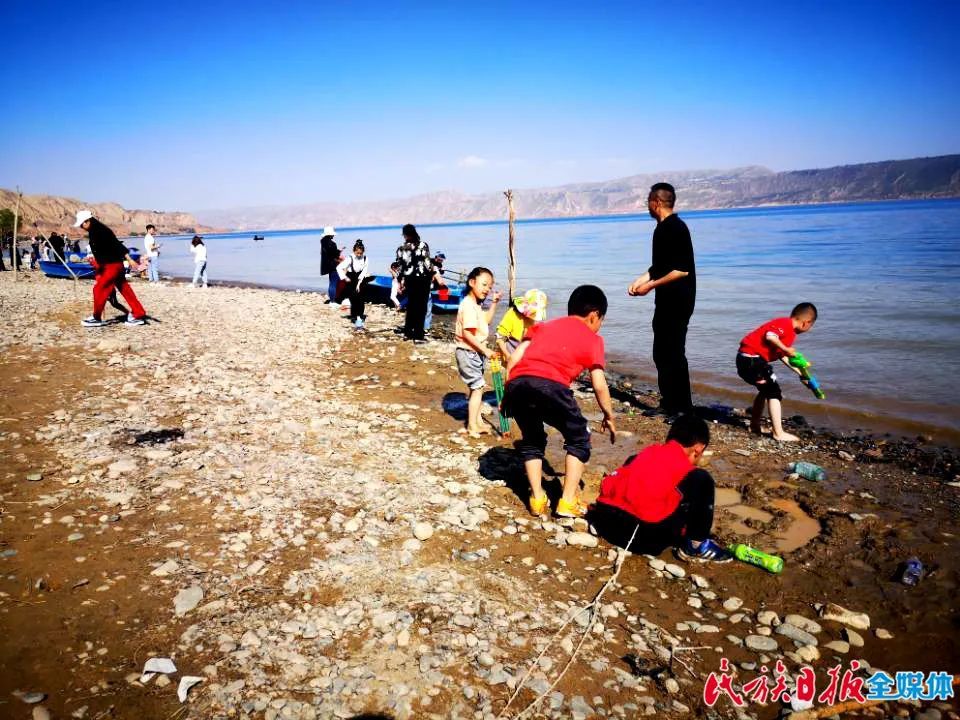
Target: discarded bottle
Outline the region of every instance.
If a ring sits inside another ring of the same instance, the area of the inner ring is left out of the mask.
[[[823,468],[813,463],[802,461],[789,463],[787,467],[788,472],[795,473],[804,478],[812,481],[821,482],[826,480],[827,474]]]
[[[771,555],[744,544],[734,544],[727,549],[740,561],[755,565],[775,574],[781,573],[784,565],[783,559],[777,556]]]
[[[922,578],[923,574],[923,566],[921,561],[914,556],[903,563],[903,569],[901,573],[900,581],[905,585],[910,586],[914,586],[918,584]]]

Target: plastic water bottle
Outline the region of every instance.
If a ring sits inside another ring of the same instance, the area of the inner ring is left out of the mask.
[[[821,467],[813,463],[802,461],[789,463],[787,467],[788,472],[795,473],[808,480],[819,482],[825,481],[827,477],[826,471]]]
[[[900,579],[903,585],[914,586],[919,583],[923,575],[923,564],[918,558],[914,557],[909,559],[903,564],[903,568]]]
[[[740,561],[755,565],[775,574],[781,573],[784,565],[783,559],[777,556],[771,555],[744,544],[734,544],[727,549]]]

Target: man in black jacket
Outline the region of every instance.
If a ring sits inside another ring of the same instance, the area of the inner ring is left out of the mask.
[[[125,259],[133,268],[139,265],[129,256],[129,251],[117,238],[113,231],[96,219],[89,210],[79,210],[77,214],[75,226],[87,231],[92,255],[98,268],[93,293],[93,315],[81,321],[84,327],[103,327],[102,312],[113,290],[119,290],[130,306],[131,312],[126,321],[127,325],[145,325],[146,312],[125,277]]]
[[[653,321],[653,357],[658,373],[658,383],[661,395],[661,409],[668,414],[690,413],[693,409],[685,344],[689,321],[694,310],[696,291],[696,278],[694,256],[690,233],[686,225],[674,212],[676,194],[673,186],[667,183],[658,183],[652,186],[648,198],[648,211],[657,222],[652,241],[652,263],[648,271],[634,281],[627,290],[630,296],[645,296],[652,290],[656,290],[655,309]]]

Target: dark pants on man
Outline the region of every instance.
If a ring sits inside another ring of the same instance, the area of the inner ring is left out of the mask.
[[[713,478],[705,469],[692,469],[676,487],[683,497],[678,507],[669,516],[658,522],[652,523],[643,521],[621,508],[598,502],[592,506],[586,518],[596,529],[599,535],[613,545],[625,548],[636,528],[636,536],[628,549],[632,552],[658,555],[667,547],[676,546],[685,538],[700,541],[707,539],[710,535],[713,522],[715,490]]]
[[[427,303],[430,302],[431,278],[426,276],[405,276],[404,285],[407,297],[406,315],[404,327],[404,334],[408,339],[421,340],[425,338],[424,324],[427,310]]]
[[[660,304],[656,306],[652,324],[654,337],[653,346],[653,357],[658,373],[658,384],[661,395],[661,406],[664,411],[670,414],[691,412],[693,408],[687,360],[685,354],[685,344],[689,321],[693,311],[692,307],[673,307],[668,304]]]

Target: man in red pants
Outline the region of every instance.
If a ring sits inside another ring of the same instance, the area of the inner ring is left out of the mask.
[[[81,210],[77,212],[75,226],[87,231],[92,255],[100,269],[96,276],[93,292],[93,315],[80,323],[85,327],[99,327],[105,324],[102,319],[102,312],[113,290],[119,290],[130,306],[131,312],[126,321],[126,325],[145,325],[146,313],[133,290],[126,280],[124,263],[125,259],[132,267],[138,265],[131,258],[127,249],[117,238],[113,231],[96,219],[89,210]]]

